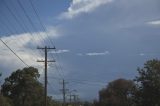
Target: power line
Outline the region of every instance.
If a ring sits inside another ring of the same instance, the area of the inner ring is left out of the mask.
[[[5,5],[5,6],[13,17],[20,27],[21,29],[22,27],[22,29],[26,34],[28,29],[28,28],[26,24],[24,23],[26,22],[21,23],[21,22],[16,16],[13,11],[9,8],[8,4],[3,0],[3,1]],[[28,33],[32,36],[31,39],[36,41],[36,39],[31,32]],[[17,11],[15,7],[13,8]],[[33,55],[38,56],[36,54]],[[23,18],[22,17],[22,19],[23,19]],[[27,30],[26,31],[26,29],[27,29]],[[32,54],[33,54],[33,53],[32,52]]]
[[[18,0],[17,1],[21,9],[24,13],[26,17],[30,23],[33,29],[36,31],[37,29],[29,16],[26,11],[24,7],[20,1]],[[44,41],[43,36],[40,36],[44,43],[45,45],[45,39]],[[39,33],[39,35],[40,35],[40,34]]]
[[[34,6],[32,1],[30,0],[29,1],[30,3],[32,8],[34,11],[34,12],[36,15],[41,25],[43,30],[45,30],[43,31],[47,33],[46,34],[49,40],[54,47],[53,42],[50,38],[47,32],[46,28],[43,24],[41,20],[39,14],[38,16],[38,12]]]
[[[13,53],[22,63],[28,67],[30,66],[24,62],[12,49],[0,38],[0,41]]]
[[[63,73],[61,75],[63,78],[61,79],[64,79],[64,73],[63,72],[62,65],[59,64],[58,63],[57,61],[57,65],[60,65],[59,66],[59,72]],[[57,56],[57,60],[60,60],[59,54],[58,56],[55,49],[55,56]],[[57,66],[57,70],[58,70],[58,66]],[[61,70],[61,71],[60,72],[60,70]]]
[[[5,19],[6,21],[5,23],[2,19],[2,21],[0,23],[4,24],[2,25],[6,27],[6,31],[10,31],[9,32],[7,36],[9,36],[9,34],[10,34],[14,35],[15,33],[18,34],[18,32],[16,28],[12,25],[8,17],[5,17],[5,15],[2,11],[1,13]],[[18,43],[20,48],[21,45],[20,42],[22,43],[26,41],[25,40],[24,38],[20,38],[23,40],[18,40],[18,42],[13,43],[15,44],[16,43],[17,44]],[[5,42],[6,44],[10,41],[14,39],[10,39],[10,40]],[[12,31],[10,27],[12,27],[14,31]],[[6,23],[7,21],[9,23],[9,25]],[[32,60],[34,59],[32,58],[31,58]],[[11,38],[12,38],[12,37],[11,36]]]
[[[69,79],[71,78],[67,79],[66,77],[67,81],[69,81],[71,83],[83,84],[84,86],[84,84],[89,85],[103,85],[107,84],[107,82],[105,83],[106,82],[94,81],[90,81],[77,79]],[[54,76],[48,76],[49,78],[54,79],[60,80],[62,79]]]
[[[58,91],[57,89],[57,92],[49,81],[48,80],[48,85],[53,92],[51,93],[57,93]]]
[[[37,10],[34,5],[32,1],[30,0],[29,1],[34,12],[36,16],[39,21],[40,24],[47,37],[52,45],[53,47],[54,45],[54,44],[52,40],[50,38],[45,26],[42,22]],[[58,63],[55,64],[57,71],[60,72],[61,69],[61,73],[63,73],[62,68],[63,67],[59,64],[59,68],[58,67],[56,64],[58,64]],[[63,75],[59,73],[60,77],[61,75],[62,79],[64,78],[64,73]],[[51,55],[52,57],[53,59],[53,55]],[[56,51],[56,50],[55,49],[55,51]],[[63,76],[63,77],[62,77],[62,76]]]
[[[19,26],[26,32],[27,32],[24,27],[23,25],[25,25],[21,23],[16,16],[9,7],[5,1],[6,0],[1,0],[3,1],[5,6],[13,17],[18,24],[19,22]]]
[[[25,9],[20,0],[16,0],[19,6],[23,12],[29,22],[34,30],[36,31],[37,29],[30,17],[27,13],[26,9]],[[43,41],[44,45],[45,44],[45,40],[44,40],[43,36],[40,36]],[[39,31],[38,35],[41,35]],[[37,13],[37,15],[38,15],[38,14]],[[45,32],[45,31],[44,30],[44,32]],[[50,40],[50,39],[49,38],[49,40]],[[53,46],[54,46],[54,45],[53,44]]]

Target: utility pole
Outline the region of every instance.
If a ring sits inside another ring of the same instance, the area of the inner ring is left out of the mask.
[[[47,106],[47,81],[48,83],[47,78],[47,63],[50,62],[55,62],[55,60],[52,60],[48,61],[47,58],[47,53],[49,49],[51,50],[52,49],[56,49],[54,48],[56,47],[52,48],[46,46],[43,48],[38,47],[37,49],[41,49],[44,50],[45,54],[45,60],[37,60],[37,62],[44,62],[45,64],[45,79],[44,84],[45,82],[44,87],[44,106]]]
[[[69,101],[71,105],[72,99],[73,94],[71,94],[78,91],[76,90],[72,90],[68,92],[70,93],[66,96],[69,96]]]
[[[76,106],[77,102],[76,104],[77,100],[77,95],[74,94],[73,96],[72,94],[74,102],[74,106]]]
[[[77,106],[78,102],[78,95],[74,94],[70,96],[73,96],[74,104],[74,106]]]
[[[66,91],[69,89],[66,89],[66,87],[67,81],[66,83],[64,79],[63,78],[62,85],[62,89],[61,89],[63,96],[63,106],[67,105],[66,104]]]
[[[72,96],[73,95],[69,94],[69,99],[71,105],[72,100]]]

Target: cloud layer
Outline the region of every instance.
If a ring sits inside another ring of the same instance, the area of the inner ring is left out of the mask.
[[[160,20],[154,20],[156,21],[152,21],[148,22],[148,24],[153,25],[160,25]]]
[[[37,46],[41,46],[42,47],[44,46],[43,43],[49,44],[48,41],[48,37],[52,39],[59,37],[60,36],[56,36],[59,35],[58,31],[52,27],[53,28],[49,28],[47,34],[48,32],[48,36],[47,37],[45,32],[35,32],[31,34],[32,33],[25,33],[1,37],[2,40],[18,55],[24,62],[30,66],[35,66],[33,67],[39,68],[41,74],[43,69],[42,67],[44,65],[41,63],[36,62],[38,58],[39,59],[43,59],[44,57],[44,56],[37,48]],[[0,44],[1,51],[1,55],[3,55],[4,56],[0,56],[0,61],[2,66],[4,67],[8,67],[10,71],[11,68],[14,69],[26,67],[9,49],[2,43],[3,44]],[[57,51],[60,52],[68,52],[65,50],[60,50],[62,51]],[[10,67],[7,66],[9,65]]]
[[[86,53],[87,56],[98,56],[109,55],[110,54],[109,51],[104,51],[106,52],[98,52]]]
[[[49,53],[58,53],[56,54],[62,53],[66,53],[71,51],[65,49],[61,50],[52,51]]]
[[[60,17],[61,18],[71,19],[78,15],[82,13],[86,13],[91,12],[96,9],[96,8],[100,6],[108,3],[114,1],[112,0],[72,0],[72,3],[71,3],[69,8],[68,8],[67,12],[62,13]]]

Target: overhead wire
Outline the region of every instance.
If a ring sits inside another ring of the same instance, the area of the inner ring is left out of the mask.
[[[7,3],[3,0],[1,1],[3,1],[5,6],[10,13],[13,17],[17,23],[18,23],[22,30],[26,33],[29,31],[29,27],[28,29],[27,25],[25,25],[25,22],[21,23],[21,22],[12,11],[9,7]],[[32,37],[32,39],[36,41],[36,39],[34,35],[30,32],[29,33]],[[14,8],[15,10],[17,9],[15,8]],[[27,30],[28,30],[28,31],[27,32]]]
[[[39,15],[38,12],[34,6],[33,2],[30,0],[29,1],[33,10],[36,15],[37,19],[39,20],[40,24],[41,25],[44,32],[46,32],[46,36],[47,36],[52,45],[54,44],[52,40],[50,38],[48,33],[47,32],[46,28],[43,24]]]
[[[29,16],[26,11],[24,7],[20,1],[18,0],[16,0],[19,5],[21,9],[24,13],[29,22],[34,30],[37,31],[37,29]],[[43,41],[45,45],[45,40],[44,39],[42,35],[41,37],[41,35],[38,31],[39,38],[40,36]]]
[[[5,22],[2,20],[2,17],[1,17],[1,21],[0,22],[1,24],[3,24],[3,26],[5,26],[7,30],[6,31],[10,32],[7,35],[9,37],[9,35],[15,35],[15,34],[18,34],[18,32],[17,29],[11,24],[10,20],[8,19],[8,17],[5,16],[5,14],[3,13],[3,11],[1,11],[1,13],[3,16],[5,18],[6,22]],[[14,46],[16,44],[19,45],[17,46],[18,47],[18,46],[21,47],[21,43],[23,44],[23,43],[25,40],[22,38],[19,40],[15,42],[14,42]],[[7,44],[8,43],[12,40],[16,40],[13,37],[10,37],[9,41],[8,40],[4,42]],[[9,25],[7,23],[9,23]],[[10,27],[12,27],[12,29]],[[6,22],[8,22],[6,23]],[[12,30],[12,29],[14,29]],[[13,30],[15,30],[13,31]],[[22,39],[22,40],[21,40]]]
[[[17,1],[24,13],[28,20],[31,24],[34,29],[36,30],[36,28],[33,23],[29,16],[27,15],[26,11],[23,6],[19,0],[17,0]]]
[[[67,80],[66,78],[67,81],[80,84],[84,84],[97,85],[106,85],[108,82],[94,81],[83,80],[77,79],[68,78]],[[53,76],[48,76],[49,78],[54,79],[61,80],[61,78]]]
[[[22,58],[18,56],[14,51],[15,50],[12,50],[0,37],[0,41],[13,53],[22,63],[28,67],[29,67],[29,65],[21,59]]]
[[[22,4],[19,0],[17,0],[18,3],[25,15],[30,23],[34,29],[35,30],[37,30],[36,26],[34,24],[30,18]],[[42,28],[43,26],[44,31],[48,38],[49,36],[50,35],[46,34],[46,32],[45,28],[40,19],[37,12],[36,12],[35,8],[33,7],[33,8],[35,11],[34,11],[36,15],[39,20],[39,23],[40,21]],[[50,38],[49,41],[50,39],[51,44],[53,44],[53,41],[52,43]],[[43,39],[44,45],[45,43],[45,41]],[[44,39],[42,37],[40,38]],[[33,4],[31,5],[33,6]],[[40,35],[40,34],[39,33],[39,35]],[[53,56],[52,57],[53,59]],[[57,67],[56,66],[56,68],[57,68]]]
[[[49,35],[45,26],[41,20],[40,16],[39,16],[38,12],[33,3],[31,0],[29,0],[29,1],[34,12],[37,18],[38,19],[40,24],[48,39],[52,45],[53,47],[54,45],[54,44],[52,40],[51,40]],[[56,61],[55,65],[56,69],[61,77],[64,79],[64,74],[62,70],[62,66],[60,64],[58,69],[58,65],[57,67],[58,63]],[[50,56],[54,59],[53,55]],[[63,75],[61,74],[60,73],[63,73]],[[56,51],[56,50],[55,49],[55,51]],[[56,64],[57,64],[57,65],[56,66]],[[60,69],[59,70],[59,68],[60,68]],[[61,69],[61,72],[60,71]]]
[[[23,21],[24,25],[26,29],[27,30],[28,30],[29,34],[32,36],[31,40],[35,40],[35,41],[38,46],[38,43],[36,41],[36,37],[39,37],[37,36],[32,35],[34,34],[31,30],[30,32],[29,29],[27,25],[25,24],[24,19]],[[29,16],[25,13],[27,12],[24,13],[27,18],[31,24],[32,27],[33,22],[30,22],[31,19],[28,19]],[[45,44],[44,40],[42,39],[44,38],[40,38],[43,42],[41,43]],[[13,6],[16,11],[18,11],[16,8],[16,7]],[[37,47],[33,48],[31,49],[33,50]],[[36,56],[38,54],[34,54],[36,58]],[[41,50],[40,53],[42,54]],[[35,34],[37,35],[38,35],[40,34]],[[20,18],[23,19],[22,17]],[[21,9],[21,6],[20,7]],[[24,11],[23,10],[23,12],[24,12]],[[20,16],[20,15],[19,14],[19,16]],[[33,46],[33,45],[32,44],[32,46]],[[33,51],[33,53],[34,53],[34,52]],[[26,32],[26,31],[25,31],[25,32]]]
[[[83,84],[89,84],[85,82],[85,83],[83,82]],[[44,30],[44,27],[43,24],[42,24],[42,26]],[[77,83],[82,83],[82,82],[79,82],[77,81]],[[62,67],[61,67],[61,70],[62,70]],[[75,81],[72,81],[75,82]],[[42,23],[42,22],[40,21]],[[32,23],[32,24],[34,24]],[[32,4],[33,5],[33,4]],[[28,17],[29,17],[29,16]],[[32,22],[32,21],[31,21]],[[46,32],[46,31],[45,31]],[[53,43],[53,42],[52,42]]]
[[[2,0],[5,6],[10,13],[18,24],[25,33],[29,32],[27,31],[28,29],[27,24],[26,26],[24,21],[23,24],[22,24],[16,16],[9,7],[7,3],[3,0]],[[35,40],[36,43],[36,39],[34,35],[30,32],[28,33],[32,36],[31,39]],[[16,8],[15,7],[15,9],[16,9]]]
[[[21,27],[24,32],[29,32],[25,29],[27,29],[27,25],[24,24],[26,23],[21,23],[14,13],[12,11],[5,1],[4,2],[4,3],[6,7],[13,17],[20,27],[20,29]],[[0,39],[3,44],[5,44],[6,47],[12,52],[13,52],[15,56],[17,56],[18,59],[22,61],[20,62],[22,62],[27,66],[29,66],[21,57],[16,54],[18,53],[14,53],[16,52],[10,48],[2,39]],[[6,27],[8,31],[9,30],[11,35],[12,33],[13,35],[14,31],[13,33],[7,25],[6,23]],[[15,28],[14,30],[17,35],[18,33],[18,31],[17,31],[15,27],[12,28]],[[32,25],[32,26],[35,24],[31,23],[32,22],[30,19],[30,22]],[[29,16],[25,15],[28,17],[28,21],[29,20]],[[31,31],[29,34],[33,35],[32,34]],[[26,14],[26,12],[24,13]],[[21,5],[21,7],[22,7],[22,6]]]
[[[25,65],[25,66],[29,67],[29,66],[17,53],[12,49],[10,49],[12,48],[8,46],[2,39],[1,37],[0,40],[12,53]]]

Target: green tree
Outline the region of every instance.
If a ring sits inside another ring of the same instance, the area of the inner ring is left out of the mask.
[[[133,81],[129,80],[122,79],[118,79],[116,80],[115,80],[109,83],[107,87],[103,89],[99,92],[99,100],[100,104],[98,105],[103,106],[132,106],[131,99],[132,101],[132,91],[135,85],[134,85]]]
[[[133,80],[135,81],[137,85],[137,89],[134,95],[135,101],[137,105],[138,106],[160,106],[160,61],[155,59],[151,60],[150,60],[145,63],[143,68],[138,68],[138,71],[139,75]]]
[[[12,73],[11,76],[7,77],[5,80],[4,84],[2,86],[2,90],[1,90],[3,95],[9,98],[13,101],[14,106],[42,106],[43,104],[43,88],[42,84],[38,81],[38,79],[40,76],[37,69],[32,67],[28,67],[30,68],[25,68],[21,70],[20,69],[15,72]]]
[[[11,106],[11,100],[9,100],[9,99],[5,97],[0,94],[0,106]]]
[[[1,91],[0,94],[0,106],[11,106],[11,100],[5,97],[1,94]],[[0,71],[0,78],[2,74]],[[1,82],[1,81],[0,80],[0,82]]]
[[[92,103],[85,101],[83,104],[83,106],[92,106]]]

